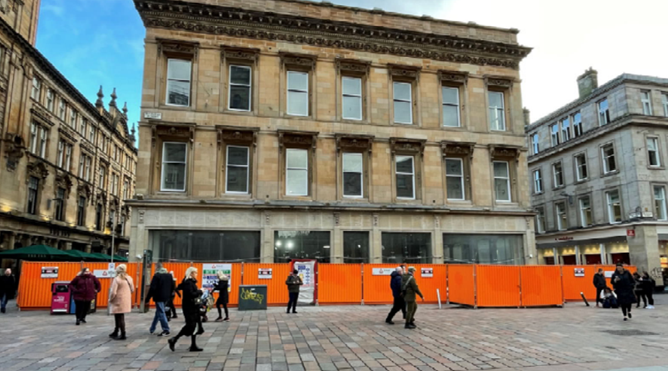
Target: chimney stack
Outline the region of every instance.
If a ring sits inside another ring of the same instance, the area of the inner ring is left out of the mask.
[[[526,108],[523,108],[523,114],[525,126],[527,126],[531,125],[530,116],[530,110]]]
[[[579,92],[579,97],[582,98],[588,96],[594,90],[598,88],[597,71],[590,67],[585,73],[578,77],[577,80]]]

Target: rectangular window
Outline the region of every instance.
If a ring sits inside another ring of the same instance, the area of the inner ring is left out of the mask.
[[[261,260],[260,252],[262,240],[260,231],[210,230],[205,231],[199,230],[152,230],[149,232],[150,249],[160,257],[160,261],[243,261],[248,262]],[[285,263],[286,259],[282,255],[275,261]],[[184,248],[178,246],[192,246],[192,249]],[[245,248],[237,248],[241,243]]]
[[[118,194],[119,181],[119,177],[118,174],[114,173],[112,173],[112,177],[111,178],[112,182],[111,187],[111,194],[115,196],[119,195]]]
[[[30,95],[33,100],[39,101],[41,92],[41,87],[42,83],[41,82],[38,78],[34,77],[33,76],[32,82],[32,86]]]
[[[229,109],[243,111],[251,111],[252,89],[252,68],[247,66],[230,65],[229,90]]]
[[[369,263],[369,232],[352,232],[344,231],[343,234],[344,259],[343,263],[352,263],[356,264],[365,263]]]
[[[394,82],[393,85],[394,118],[394,123],[407,124],[413,124],[412,99],[412,84],[403,82]]]
[[[539,194],[543,192],[543,184],[541,170],[536,170],[533,172],[534,178],[534,193]]]
[[[54,104],[55,96],[54,91],[51,89],[47,89],[46,96],[46,107],[49,112],[53,112],[54,108]]]
[[[308,196],[308,180],[309,176],[308,171],[308,150],[302,149],[286,149],[286,155],[287,159],[286,164],[286,194],[289,196]]]
[[[511,202],[511,189],[509,169],[509,163],[504,161],[493,161],[494,176],[494,180],[495,198],[497,202]]]
[[[580,181],[584,180],[588,178],[588,174],[587,165],[586,155],[583,153],[584,154],[579,154],[575,156],[575,163],[577,180]]]
[[[396,184],[397,198],[404,199],[415,199],[415,175],[414,156],[402,156],[398,155],[396,158]]]
[[[79,166],[79,177],[85,180],[86,181],[91,181],[91,168],[92,158],[89,156],[85,155],[81,155]]]
[[[77,129],[78,119],[78,112],[76,111],[72,108],[71,110],[70,119],[70,126],[75,130]]]
[[[606,125],[611,122],[610,121],[609,107],[607,99],[605,99],[599,102],[598,101],[598,105],[599,125],[602,126]]]
[[[191,61],[178,59],[168,59],[167,82],[167,105],[184,106],[186,107],[190,105],[191,73]]]
[[[584,197],[579,199],[580,216],[581,226],[584,228],[593,225],[591,202],[590,197]]]
[[[536,211],[536,228],[538,233],[544,233],[545,231],[545,213],[543,208],[537,208]]]
[[[57,165],[65,170],[69,171],[71,166],[71,160],[73,147],[70,143],[61,140],[58,144]]]
[[[571,139],[570,124],[569,118],[567,117],[561,121],[561,136],[563,141],[565,142]]]
[[[443,104],[443,125],[447,127],[460,127],[460,113],[459,92],[459,88],[453,87],[442,87]]]
[[[123,199],[128,199],[129,197],[129,181],[127,180],[125,180],[123,186]]]
[[[661,163],[659,149],[658,138],[654,137],[651,137],[646,140],[647,144],[648,156],[648,160],[649,166],[654,167],[660,167]]]
[[[28,196],[27,209],[27,213],[34,215],[38,214],[37,213],[38,192],[39,186],[39,179],[31,176],[28,183]]]
[[[578,137],[582,135],[584,133],[583,131],[581,114],[578,112],[573,115],[573,129],[574,137]]]
[[[57,221],[63,221],[64,219],[64,211],[65,193],[65,189],[61,188],[58,188],[56,192],[55,205],[55,214],[54,216]]]
[[[664,116],[668,117],[668,93],[663,93],[662,96],[662,102],[664,110]]]
[[[557,124],[555,124],[551,126],[551,144],[552,146],[556,146],[560,143],[559,130],[559,125]]]
[[[106,168],[102,166],[101,166],[99,170],[99,187],[105,190],[106,190]]]
[[[184,192],[186,185],[187,146],[187,143],[171,142],[165,142],[163,145],[162,168],[161,181],[161,191],[171,191]]]
[[[465,200],[464,165],[463,160],[458,158],[446,158],[446,184],[447,200]]]
[[[618,190],[610,191],[605,193],[606,197],[608,212],[609,223],[613,224],[614,223],[619,223],[622,221],[622,217],[621,202]]]
[[[85,218],[86,202],[86,198],[82,196],[80,196],[78,200],[77,207],[77,225],[80,226],[84,226],[85,224]]]
[[[561,162],[552,165],[553,173],[554,188],[562,187],[564,184],[564,180],[563,175],[562,166]]]
[[[95,144],[96,130],[97,132],[96,127],[92,126],[91,126],[89,131],[88,134],[89,134],[88,138],[91,143]]]
[[[362,112],[362,78],[348,77],[344,76],[342,79],[342,116],[344,119],[355,120],[362,120],[363,115]]]
[[[274,231],[274,238],[275,247],[274,254],[274,259],[275,263],[284,262],[289,259],[314,259],[321,263],[329,263],[331,254],[331,245],[330,232],[307,231]],[[259,255],[259,241],[258,243],[258,257]]]
[[[432,263],[431,233],[390,233],[384,232],[381,234],[382,256],[383,263],[397,264],[404,263]]]
[[[602,157],[603,163],[603,173],[606,174],[617,171],[616,166],[614,146],[611,144],[607,144],[601,148]]]
[[[651,91],[641,91],[641,99],[643,110],[643,114],[646,115],[652,115],[651,95]]]
[[[489,91],[488,94],[489,104],[490,126],[491,130],[500,131],[506,131],[505,123],[504,92],[499,92]]]
[[[659,220],[667,220],[668,216],[666,208],[666,202],[665,187],[661,186],[654,186],[654,195],[656,219]]]
[[[363,153],[343,153],[343,162],[342,166],[343,170],[343,197],[356,197],[358,198],[363,197]]]
[[[524,265],[524,260],[523,235],[495,234],[443,234],[443,248],[444,260],[446,263],[467,264],[491,264],[514,265]]]
[[[29,151],[33,154],[37,155],[38,153],[37,151],[39,143],[39,133],[40,127],[36,124],[33,121],[30,126],[30,144]]]
[[[95,225],[95,229],[99,231],[101,231],[103,227],[103,205],[99,202],[96,207]]]
[[[560,230],[564,230],[568,228],[568,224],[566,207],[565,203],[556,203],[555,205],[557,220],[557,229]]]
[[[539,144],[539,135],[536,133],[535,133],[530,137],[532,138],[531,140],[532,150],[534,155],[539,153],[540,149]]]
[[[226,193],[249,194],[249,167],[250,163],[249,152],[249,147],[235,146],[228,145],[226,157],[227,164],[226,171]]]
[[[58,113],[59,117],[62,121],[65,121],[66,113],[67,109],[67,105],[65,101],[61,98],[59,102],[59,109]]]
[[[88,122],[87,119],[83,118],[81,120],[80,130],[80,134],[85,138],[86,138],[86,134],[88,126]]]
[[[307,72],[289,71],[287,73],[287,112],[289,115],[300,116],[309,116],[309,75]]]

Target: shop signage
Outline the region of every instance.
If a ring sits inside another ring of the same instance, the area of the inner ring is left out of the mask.
[[[203,288],[208,289],[213,289],[214,284],[217,284],[219,280],[217,273],[218,271],[222,271],[225,275],[229,277],[228,286],[228,292],[231,292],[232,280],[231,272],[232,264],[203,264],[202,273],[202,282]]]
[[[372,268],[372,275],[379,275],[384,276],[382,275],[388,276],[392,274],[396,269],[397,268]]]
[[[433,276],[433,268],[421,268],[421,277],[426,278],[432,278]]]
[[[568,236],[565,236],[561,237],[557,237],[556,236],[555,241],[569,241],[573,240],[573,237]]]
[[[258,278],[261,279],[272,279],[272,268],[259,268],[258,271]]]
[[[634,237],[636,236],[635,232],[636,231],[632,229],[628,229],[627,232],[627,236],[630,237]]]
[[[144,118],[147,119],[154,119],[161,120],[162,118],[162,113],[158,112],[144,112]]]
[[[42,267],[41,270],[41,278],[58,278],[58,272],[59,268],[57,267]]]
[[[583,268],[574,268],[574,276],[577,277],[584,277],[585,275],[585,269]]]

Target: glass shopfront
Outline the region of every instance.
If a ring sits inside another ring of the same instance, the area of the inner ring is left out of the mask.
[[[173,231],[150,231],[150,238],[154,261],[197,261],[226,262],[260,262],[260,231]]]
[[[279,263],[283,263],[288,261],[288,259],[315,259],[322,263],[329,263],[331,251],[330,238],[330,232],[310,231],[275,231],[274,238],[274,262]]]
[[[518,265],[524,264],[523,243],[523,235],[518,235],[464,234],[443,234],[444,248],[444,262],[449,263],[472,264],[495,264]]]
[[[432,258],[431,233],[384,233],[382,235],[382,251],[383,263],[432,263]]]

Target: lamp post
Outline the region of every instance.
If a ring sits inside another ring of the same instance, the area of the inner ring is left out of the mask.
[[[114,261],[114,254],[115,234],[115,219],[116,213],[114,210],[113,214],[110,213],[111,234],[111,263],[115,262]]]

